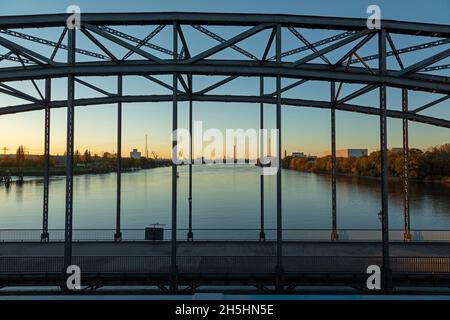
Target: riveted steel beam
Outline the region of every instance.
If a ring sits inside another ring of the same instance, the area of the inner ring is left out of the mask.
[[[45,242],[49,241],[48,219],[49,207],[49,187],[50,165],[50,117],[51,113],[50,108],[48,104],[51,100],[51,80],[46,78],[45,85],[45,103],[46,105],[44,117],[45,117],[44,124],[44,172],[43,201],[43,219],[42,226],[41,241]]]
[[[93,25],[126,25],[161,24],[170,25],[175,21],[182,25],[187,24],[237,26],[254,26],[262,23],[279,24],[285,27],[307,28],[333,30],[367,30],[367,19],[345,18],[281,14],[221,13],[208,13],[190,12],[186,13],[176,12],[152,12],[150,13],[83,13],[83,21]],[[383,19],[383,29],[391,33],[436,37],[450,37],[450,25],[396,21]],[[0,17],[0,29],[27,28],[65,26],[69,14],[45,14],[41,15],[15,16],[6,16]]]
[[[447,77],[434,75],[418,74],[414,73],[409,75],[402,74],[403,71],[390,71],[380,74],[378,69],[372,68],[374,74],[368,73],[365,68],[353,67],[346,68],[342,67],[334,68],[327,65],[310,63],[295,67],[288,63],[280,63],[268,62],[263,65],[257,62],[243,61],[205,60],[192,64],[181,62],[166,61],[162,64],[149,61],[125,61],[119,65],[112,62],[89,62],[77,63],[73,68],[66,65],[55,67],[28,66],[26,70],[20,67],[10,67],[0,69],[0,81],[4,82],[37,79],[66,77],[69,72],[79,77],[90,76],[127,75],[155,75],[173,72],[184,74],[240,76],[271,77],[281,76],[287,78],[298,78],[303,79],[379,85],[384,82],[387,86],[438,93],[450,94],[450,84]]]
[[[122,170],[122,102],[118,102],[117,107],[117,171],[116,194],[116,229],[114,237],[114,241],[122,241],[121,223],[121,192],[122,182],[121,178]],[[117,82],[117,95],[122,97],[123,93],[123,77],[118,75]]]
[[[379,89],[380,113],[380,145],[381,179],[381,209],[382,231],[382,258],[383,262],[382,271],[382,288],[385,293],[389,293],[392,289],[390,264],[389,241],[389,224],[388,220],[389,216],[388,211],[388,157],[387,134],[387,95],[386,85],[382,84]],[[379,72],[381,73],[385,72],[387,67],[386,48],[387,43],[385,30],[380,30],[378,37],[379,63]]]
[[[67,133],[66,156],[66,182],[65,215],[65,229],[64,252],[64,259],[63,280],[67,276],[66,271],[68,267],[72,264],[72,240],[73,218],[73,166],[74,144],[74,134],[75,94],[75,76],[69,73],[68,78],[67,101]],[[75,58],[76,30],[71,28],[68,32],[68,64],[75,64]]]
[[[138,95],[136,96],[124,96],[120,97],[116,96],[110,97],[86,98],[80,98],[75,100],[75,106],[92,106],[118,103],[120,101],[123,103],[146,102],[165,102],[172,101],[172,95]],[[190,98],[194,101],[203,102],[207,101],[212,102],[230,102],[255,103],[276,104],[276,97],[262,96],[222,95],[200,95],[194,94],[190,96],[186,94],[178,94],[178,102],[189,101]],[[392,109],[387,111],[387,116],[392,118],[401,119],[405,118],[411,121],[447,128],[450,128],[450,120],[442,119],[418,114],[411,112],[405,113]],[[328,101],[311,100],[288,98],[281,98],[282,105],[316,108],[331,109],[333,105]],[[370,107],[353,104],[342,104],[336,106],[336,110],[345,111],[380,116],[380,111],[378,107]],[[45,109],[40,101],[39,103],[34,103],[0,108],[0,115],[19,113]],[[68,106],[66,100],[60,100],[58,101],[52,101],[48,104],[50,108],[60,108]]]

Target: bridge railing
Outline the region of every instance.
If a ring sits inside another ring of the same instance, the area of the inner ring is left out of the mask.
[[[194,241],[260,241],[260,229],[222,229],[193,229]],[[330,241],[332,233],[330,229],[283,229],[283,241]],[[41,240],[41,230],[37,229],[0,229],[0,242],[36,242]],[[338,238],[337,241],[381,241],[381,230],[367,229],[337,229]],[[73,229],[73,241],[114,241],[115,229]],[[411,241],[416,242],[450,242],[450,230],[411,230]],[[122,241],[145,241],[145,229],[122,229]],[[49,229],[49,240],[55,242],[60,242],[64,241],[64,229]],[[389,230],[390,241],[404,241],[404,230]],[[276,240],[276,229],[265,229],[265,240],[272,241]],[[188,229],[177,229],[177,239],[184,242],[187,238]],[[171,234],[170,229],[165,229],[163,240],[167,241],[171,239]]]
[[[257,274],[265,273],[269,274],[274,272],[277,261],[276,256],[177,256],[178,272],[192,274],[223,273],[231,274],[241,273]],[[72,263],[79,266],[84,273],[168,273],[171,265],[171,256],[72,256]],[[289,273],[365,273],[368,265],[380,265],[382,261],[381,256],[283,256],[284,272]],[[30,256],[26,257],[14,256],[0,256],[0,274],[53,273],[61,272],[64,260],[63,256]],[[393,273],[450,273],[450,257],[416,257],[402,256],[400,257],[391,257],[391,267]]]

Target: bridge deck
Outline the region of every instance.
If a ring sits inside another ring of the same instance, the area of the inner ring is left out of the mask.
[[[218,241],[203,241],[199,242],[178,242],[177,247],[177,256],[276,256],[276,242],[228,241],[224,242]],[[171,242],[74,242],[73,247],[73,256],[171,256]],[[284,242],[283,247],[283,255],[288,256],[381,256],[381,243],[367,242]],[[24,242],[22,243],[0,243],[0,256],[58,256],[64,254],[64,243],[44,243]],[[450,243],[390,243],[390,256],[429,257],[450,257]]]
[[[277,266],[276,242],[179,242],[177,252],[177,264],[179,272],[196,274],[211,273],[253,274],[272,273]],[[72,263],[80,266],[83,271],[95,273],[164,273],[171,269],[170,242],[128,242],[121,243],[105,242],[85,243],[73,243],[73,256]],[[369,265],[382,265],[381,243],[333,243],[289,242],[284,244],[282,263],[285,271],[289,273],[321,272],[332,273],[340,272],[357,273],[364,273]],[[0,248],[0,273],[43,273],[60,272],[63,267],[63,243],[1,243]],[[450,273],[450,244],[412,243],[406,244],[396,243],[391,245],[391,262],[393,272],[408,273]]]
[[[276,249],[276,242],[210,242],[178,242],[177,258],[178,284],[188,286],[266,286],[275,285],[278,281]],[[79,242],[73,244],[73,255],[71,263],[80,266],[83,276],[83,284],[95,286],[151,285],[159,287],[171,284],[171,242]],[[364,287],[367,277],[366,269],[370,265],[382,265],[381,244],[372,242],[363,243],[285,242],[283,248],[283,283],[290,286],[307,285]],[[58,286],[61,282],[61,275],[64,265],[64,243],[47,243],[0,243],[0,286],[10,287],[19,286]],[[442,243],[391,243],[391,265],[394,286],[448,287],[450,280],[450,244]]]

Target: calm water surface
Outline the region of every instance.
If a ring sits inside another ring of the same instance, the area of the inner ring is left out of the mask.
[[[253,166],[239,165],[194,165],[193,188],[193,228],[258,228],[260,219],[259,198],[259,169]],[[122,228],[143,228],[149,224],[158,222],[170,227],[171,215],[171,168],[159,168],[122,174]],[[283,224],[285,228],[331,228],[331,182],[329,176],[283,170],[282,174],[283,204]],[[116,175],[112,174],[74,176],[74,228],[115,228]],[[381,228],[377,214],[380,209],[380,184],[379,180],[338,177],[337,183],[338,215],[338,228]],[[0,185],[0,229],[15,228],[42,228],[42,204],[43,184],[41,179],[34,179],[21,185],[13,184],[8,189]],[[411,224],[413,229],[450,229],[450,186],[436,183],[411,182]],[[54,177],[50,183],[49,228],[64,228],[65,179]],[[188,228],[188,166],[179,167],[178,220],[179,228]],[[390,182],[389,203],[390,227],[401,229],[403,225],[401,181]],[[274,228],[276,224],[276,176],[266,176],[265,181],[265,196],[266,228]]]

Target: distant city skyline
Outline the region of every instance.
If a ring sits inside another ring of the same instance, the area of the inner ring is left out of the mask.
[[[149,158],[159,158],[170,159],[170,155],[163,156],[151,150],[150,149],[147,156],[140,148],[131,148],[133,149],[122,151],[122,157],[138,158],[142,157]],[[316,154],[300,151],[303,149],[290,150],[283,148],[282,157],[290,156],[297,157],[325,157],[331,155],[331,149],[324,150],[320,153]],[[352,152],[358,153],[358,156],[364,155],[368,155],[372,152],[379,151],[379,149],[370,150],[366,148],[356,148],[348,147],[335,150],[337,153],[337,157],[349,157]],[[106,153],[114,156],[117,154],[114,150],[108,151],[95,152],[90,149],[75,149],[83,155],[86,150],[93,155],[102,156]],[[15,151],[6,153],[3,148],[0,154],[0,158],[7,157],[15,157],[18,146]],[[32,157],[41,156],[44,154],[42,153],[30,153],[24,145],[25,155]],[[256,160],[258,157],[249,157],[247,151],[244,157],[238,155],[237,159],[245,159]],[[207,157],[194,154],[193,159],[200,159],[204,157],[211,160],[220,159],[215,157]],[[404,149],[401,147],[389,147],[388,150],[395,152],[400,152]],[[441,145],[431,145],[425,148],[414,148],[426,151],[430,148],[436,147]],[[224,159],[234,159],[234,154],[224,154]],[[61,154],[57,153],[50,153],[51,156],[60,156],[64,155],[65,151]],[[187,155],[182,155],[180,159],[184,160],[190,157]],[[264,155],[270,155],[269,153]]]

